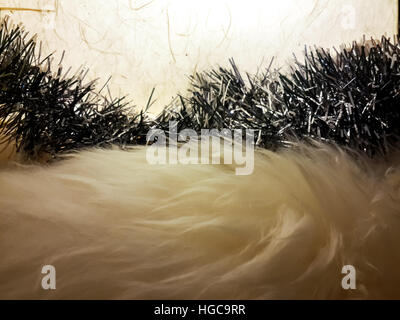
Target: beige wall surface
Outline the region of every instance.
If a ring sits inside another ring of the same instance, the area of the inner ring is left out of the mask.
[[[14,22],[23,22],[28,30],[39,35],[46,52],[57,51],[56,56],[65,50],[66,54],[63,64],[77,69],[81,64],[90,69],[87,79],[100,78],[103,84],[111,74],[110,89],[114,96],[127,95],[139,106],[145,105],[152,88],[156,88],[157,101],[151,111],[156,112],[178,92],[184,93],[188,83],[187,76],[194,72],[218,65],[227,65],[231,56],[243,71],[256,72],[258,67],[268,65],[271,58],[275,57],[275,67],[282,66],[291,59],[293,52],[300,56],[305,44],[327,47],[336,46],[366,37],[392,36],[396,32],[397,22],[397,0],[213,0],[5,0],[0,3],[1,16],[10,15]]]

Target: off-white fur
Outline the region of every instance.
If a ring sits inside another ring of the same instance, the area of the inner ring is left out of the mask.
[[[375,298],[400,298],[400,166],[398,160],[356,161],[338,149],[321,146],[283,152],[256,151],[254,175],[234,176],[234,165],[201,165],[151,166],[146,161],[144,148],[83,151],[52,165],[24,165],[7,163],[0,171],[0,298],[84,299],[88,298],[171,299],[179,298],[236,299]],[[57,273],[57,289],[52,291],[41,290],[41,268],[45,265],[55,265]],[[357,269],[357,290],[347,292],[341,288],[342,266],[352,264]]]

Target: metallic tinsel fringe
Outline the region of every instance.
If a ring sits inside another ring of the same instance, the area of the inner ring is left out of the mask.
[[[21,26],[11,26],[6,19],[1,22],[0,40],[0,132],[3,136],[1,143],[6,144],[15,141],[18,150],[33,158],[43,152],[53,155],[92,146],[145,144],[147,131],[155,127],[168,130],[169,121],[177,121],[179,130],[189,128],[199,131],[203,129],[254,129],[257,134],[256,145],[270,149],[276,149],[290,144],[293,140],[321,140],[363,151],[369,155],[384,154],[399,141],[400,48],[398,39],[393,43],[385,36],[379,41],[372,41],[369,45],[353,43],[351,47],[336,51],[334,55],[323,49],[306,50],[304,61],[300,63],[297,59],[289,74],[272,71],[270,67],[262,74],[242,76],[232,58],[230,68],[221,68],[191,76],[191,89],[187,96],[179,96],[152,121],[146,114],[147,109],[139,113],[129,113],[124,98],[117,99],[107,98],[96,91],[94,82],[83,84],[84,71],[71,76],[62,71],[61,62],[56,73],[50,70],[51,56],[41,59],[41,51],[34,38],[27,40],[27,34]],[[147,107],[151,105],[151,98]]]

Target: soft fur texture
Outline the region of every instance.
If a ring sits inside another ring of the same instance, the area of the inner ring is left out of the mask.
[[[123,151],[116,149],[82,151],[52,165],[3,164],[0,173],[0,298],[86,299],[93,298],[173,299],[177,298],[266,299],[275,298],[294,299],[317,298],[400,298],[400,168],[397,156],[390,160],[355,160],[339,149],[320,145],[312,148],[303,146],[296,150],[278,152],[256,151],[254,175],[236,176],[232,165],[149,165],[146,161],[144,147]],[[57,289],[51,292],[41,289],[41,267],[50,264],[57,269]],[[344,291],[341,287],[342,267],[347,264],[355,266],[357,273],[357,290]]]

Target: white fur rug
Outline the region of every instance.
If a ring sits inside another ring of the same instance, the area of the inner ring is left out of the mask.
[[[355,161],[339,150],[322,146],[278,153],[257,150],[254,173],[249,176],[235,176],[233,167],[228,165],[199,165],[153,166],[146,163],[145,148],[135,148],[129,151],[113,150],[85,150],[53,165],[27,165],[4,163],[0,171],[0,298],[83,299],[91,298],[124,299],[269,299],[274,298],[293,299],[400,298],[400,163],[396,157],[390,161]],[[57,290],[46,291],[41,288],[42,265],[54,265],[57,272]],[[341,288],[342,266],[352,264],[357,270],[357,289],[346,291]]]

